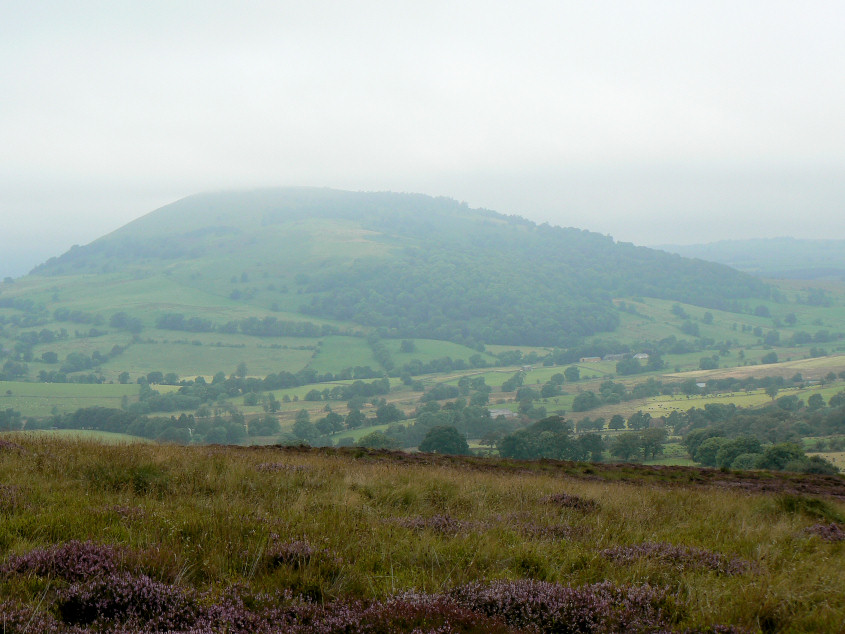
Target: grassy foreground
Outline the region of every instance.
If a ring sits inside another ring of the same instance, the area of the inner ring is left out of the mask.
[[[845,511],[845,477],[755,476],[694,470],[455,459],[358,451],[124,445],[106,446],[79,439],[0,436],[0,618],[5,631],[406,631],[658,631],[837,631],[845,620],[845,544],[842,540]]]

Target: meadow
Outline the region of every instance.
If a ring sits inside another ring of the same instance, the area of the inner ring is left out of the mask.
[[[845,481],[842,477],[728,473],[697,469],[517,462],[379,452],[261,448],[98,445],[87,441],[15,434],[0,436],[0,477],[4,492],[0,506],[0,610],[6,631],[200,631],[255,632],[388,631],[645,631],[835,631],[845,620],[842,525],[845,508]]]
[[[11,409],[21,412],[23,416],[46,417],[54,413],[69,413],[81,408],[98,406],[105,407],[120,408],[124,398],[137,400],[139,385],[103,384],[58,384],[0,381],[0,409]]]

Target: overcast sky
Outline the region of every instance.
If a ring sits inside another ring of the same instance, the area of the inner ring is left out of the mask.
[[[0,275],[18,275],[75,243],[84,244],[159,206],[199,191],[262,186],[311,185],[357,190],[392,190],[450,196],[470,204],[565,226],[586,228],[639,244],[690,243],[730,238],[783,236],[845,238],[845,9],[843,1],[552,1],[298,2],[68,1],[0,1]]]

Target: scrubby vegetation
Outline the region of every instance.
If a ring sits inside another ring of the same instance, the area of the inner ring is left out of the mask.
[[[678,469],[617,468],[552,462],[528,463],[362,451],[154,446],[107,446],[19,437],[0,441],[0,597],[0,615],[6,632],[168,631],[291,632],[461,631],[466,632],[835,631],[845,618],[845,592],[840,582],[844,555],[835,535],[842,533],[845,481],[839,476],[798,476],[744,480],[735,474]]]

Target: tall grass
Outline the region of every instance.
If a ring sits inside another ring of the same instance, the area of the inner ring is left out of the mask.
[[[8,562],[0,577],[0,596],[28,607],[55,611],[72,585],[58,574],[8,571],[8,563],[37,549],[85,541],[125,549],[121,565],[156,582],[205,593],[201,603],[233,587],[251,597],[283,591],[328,603],[335,601],[382,601],[405,591],[436,597],[472,583],[527,579],[576,588],[606,582],[622,588],[650,585],[673,597],[672,628],[725,624],[763,631],[835,631],[845,620],[844,545],[807,530],[821,521],[840,521],[845,512],[842,500],[752,493],[633,480],[601,481],[530,471],[486,469],[475,464],[425,464],[373,459],[368,453],[331,454],[263,448],[184,447],[147,445],[105,446],[82,441],[16,437],[0,446],[0,561]]]

